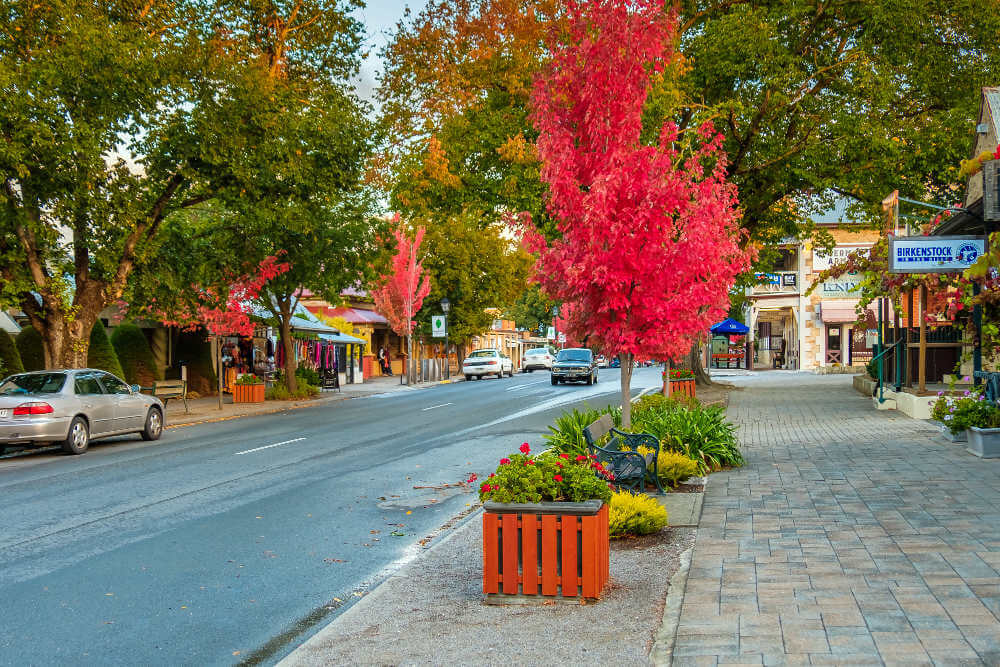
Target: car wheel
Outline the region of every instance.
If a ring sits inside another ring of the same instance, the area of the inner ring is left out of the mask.
[[[525,372],[530,373],[532,373],[534,369],[532,368],[528,368],[530,369],[525,369]]]
[[[144,441],[153,441],[159,439],[162,433],[163,427],[163,419],[161,411],[157,408],[153,407],[148,412],[143,431],[139,432]]]
[[[586,383],[588,386],[594,384],[594,375],[592,372],[588,377]]]
[[[466,375],[464,376],[466,381],[471,381],[472,377],[471,375]]]
[[[61,444],[63,450],[68,453],[76,455],[86,452],[89,442],[89,431],[86,420],[79,416],[73,418],[70,425],[67,437]]]
[[[551,383],[552,385],[556,385],[560,382],[559,381],[556,377],[552,377],[551,379]]]

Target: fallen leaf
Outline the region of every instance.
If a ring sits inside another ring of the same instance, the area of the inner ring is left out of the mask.
[[[343,601],[339,598],[335,598],[337,597],[333,598],[334,601],[340,603],[338,602],[342,602]]]
[[[237,650],[232,653],[233,656],[237,656],[241,654],[241,651]]]
[[[181,606],[180,609],[187,609],[187,606]]]
[[[377,530],[372,530],[371,529],[370,534],[377,534],[381,531]]]
[[[114,593],[110,592],[108,593],[106,593],[105,596],[114,596]]]
[[[406,513],[408,515],[412,514],[412,510],[407,510]]]
[[[256,516],[256,519],[261,519],[264,517],[260,516]]]
[[[393,536],[401,537],[399,536],[405,536],[405,533],[400,531],[393,531],[390,534]]]
[[[346,562],[342,559],[328,558],[324,558],[324,562],[329,563],[341,563]]]

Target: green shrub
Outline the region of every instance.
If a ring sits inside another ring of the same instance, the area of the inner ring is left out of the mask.
[[[699,471],[698,463],[682,453],[664,449],[659,452],[657,460],[657,473],[661,482],[675,488],[679,482],[690,477],[697,475]]]
[[[91,330],[87,361],[88,367],[106,371],[131,383],[135,382],[126,377],[115,350],[109,340],[102,322],[98,319]]]
[[[877,367],[878,361],[874,360],[870,361],[866,364],[866,371],[869,377],[873,380],[878,380],[878,369]]]
[[[550,433],[544,436],[545,443],[556,453],[566,453],[574,457],[580,455],[587,455],[587,446],[583,431],[588,426],[605,414],[611,414],[614,426],[621,427],[621,407],[608,406],[602,410],[586,409],[579,411],[575,408],[570,412],[565,412],[556,419],[554,425],[549,427]]]
[[[695,408],[682,407],[672,411],[652,412],[646,416],[642,426],[643,430],[656,436],[663,447],[681,452],[697,462],[701,472],[717,470],[724,466],[736,466],[744,464],[744,460],[739,450],[736,435],[736,427],[725,419],[724,410],[721,406],[699,406]]]
[[[3,377],[24,371],[22,361],[14,340],[6,330],[0,329],[0,377]]]
[[[320,385],[320,377],[317,370],[306,367],[300,366],[296,368],[295,375],[300,384],[304,381],[307,384],[315,386]]]
[[[146,337],[138,326],[132,323],[123,323],[114,329],[111,336],[111,342],[118,356],[126,381],[131,384],[139,384],[145,386],[151,386],[154,380],[162,379],[161,374],[154,360],[153,354]]]
[[[277,382],[265,391],[265,400],[296,400],[308,398],[315,396],[319,393],[319,388],[304,382],[300,382],[295,394],[291,394],[283,382]]]
[[[644,494],[634,494],[630,492],[614,492],[611,497],[609,505],[609,536],[614,537],[633,536],[651,534],[659,531],[668,524],[668,515],[666,510],[656,499]]]
[[[25,326],[14,340],[25,371],[45,370],[45,361],[41,335],[33,326]]]
[[[240,373],[233,384],[244,386],[249,386],[261,384],[262,380],[252,373]]]
[[[632,406],[632,432],[650,432],[644,429],[644,424],[648,416],[662,413],[675,411],[685,407],[693,409],[702,405],[696,398],[683,395],[675,395],[668,397],[660,393],[644,394]]]

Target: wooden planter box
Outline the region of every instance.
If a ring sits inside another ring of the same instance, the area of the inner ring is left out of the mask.
[[[689,396],[693,398],[696,397],[696,382],[694,378],[689,379],[670,380],[670,396],[679,395]]]
[[[483,589],[487,603],[501,603],[514,597],[600,598],[609,577],[608,507],[598,499],[581,503],[549,502],[534,504],[509,504],[485,502],[483,521]]]
[[[1000,458],[1000,428],[987,428],[983,429],[976,427],[972,427],[966,431],[968,438],[968,446],[965,450],[981,458]]]
[[[232,389],[233,403],[256,403],[265,401],[265,383],[258,383],[257,384],[247,385],[233,384]]]

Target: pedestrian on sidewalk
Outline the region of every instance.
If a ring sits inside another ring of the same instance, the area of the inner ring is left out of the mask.
[[[392,376],[391,366],[388,359],[385,348],[384,346],[380,346],[378,353],[378,359],[383,375]]]

